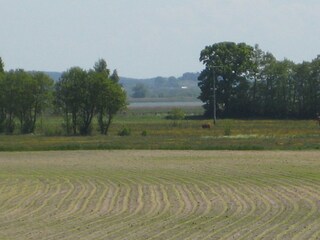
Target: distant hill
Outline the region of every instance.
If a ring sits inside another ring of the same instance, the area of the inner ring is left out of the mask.
[[[61,72],[43,72],[46,74],[55,81],[58,81],[62,74]]]
[[[120,77],[120,82],[126,91],[129,97],[132,95],[132,88],[137,84],[143,84],[148,89],[147,98],[156,98],[185,97],[192,98],[196,99],[200,94],[200,90],[197,84],[198,83],[197,78],[198,80],[199,73],[186,72],[181,76],[177,78],[172,76],[170,77],[162,77],[160,76],[152,78],[144,79],[132,78],[124,77]],[[61,72],[43,72],[56,81],[58,81],[62,74]]]
[[[188,72],[177,78],[175,77],[163,77],[159,76],[153,78],[143,79],[120,77],[120,82],[126,90],[129,96],[133,95],[132,94],[132,88],[137,84],[143,84],[148,90],[147,97],[150,98],[186,97],[192,98],[196,99],[200,94],[200,90],[197,84],[198,80],[199,73],[194,73]]]

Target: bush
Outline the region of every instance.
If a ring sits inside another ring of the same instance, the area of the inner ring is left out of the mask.
[[[167,119],[173,120],[172,126],[175,127],[177,127],[181,125],[181,120],[185,119],[185,113],[182,109],[178,108],[173,108],[168,114]]]
[[[123,129],[118,132],[118,135],[121,136],[127,136],[131,135],[131,129],[129,128],[124,127]]]
[[[143,130],[141,134],[143,136],[147,136],[147,131],[145,130]]]
[[[182,109],[178,108],[173,108],[169,113],[167,117],[168,119],[175,120],[183,120],[185,117],[185,113]]]

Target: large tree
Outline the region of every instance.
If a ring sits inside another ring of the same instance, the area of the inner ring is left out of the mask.
[[[213,112],[213,78],[215,78],[216,82],[217,108],[219,113],[228,116],[233,116],[235,115],[244,116],[248,115],[251,103],[251,100],[249,96],[251,79],[250,77],[256,72],[256,66],[254,63],[254,48],[244,43],[237,44],[232,42],[220,42],[206,47],[201,52],[200,57],[200,61],[205,65],[205,69],[200,74],[198,84],[202,92],[198,98],[204,102],[205,114],[208,116],[212,116]],[[221,82],[217,80],[222,79]]]
[[[50,105],[51,100],[51,96],[53,84],[53,80],[45,74],[41,72],[32,72],[34,73],[29,73],[23,78],[22,76],[20,80],[23,87],[22,91],[18,97],[17,108],[16,106],[17,116],[20,121],[21,131],[23,133],[31,133],[35,131],[36,123],[38,115],[42,113],[48,105]],[[23,76],[23,72],[19,74]]]
[[[63,73],[56,85],[56,103],[59,108],[63,110],[66,121],[66,129],[67,133],[86,135],[91,134],[92,125],[92,121],[95,115],[98,114],[98,120],[101,133],[106,134],[111,123],[112,118],[116,112],[124,106],[126,97],[125,93],[117,82],[109,76],[110,72],[104,59],[99,59],[95,64],[93,70],[86,71],[78,67],[74,67]]]
[[[107,67],[106,63],[102,58],[95,64],[94,71],[90,71],[91,78],[98,80],[99,88],[99,92],[96,93],[97,101],[96,110],[100,132],[102,134],[107,135],[110,126],[113,118],[116,113],[120,110],[124,109],[127,105],[126,100],[126,94],[119,83],[119,78],[117,70],[114,70],[110,77],[110,71]]]
[[[238,44],[227,42],[223,42],[206,47],[201,53],[200,60],[205,66],[198,79],[201,92],[200,99],[204,102],[205,114],[211,117],[213,110],[213,77],[217,80],[217,76],[221,75],[224,79],[216,84],[217,105],[219,116],[243,117],[252,116],[256,117],[281,118],[293,117],[304,118],[313,118],[316,114],[320,114],[319,104],[320,106],[320,58],[319,56],[311,62],[304,62],[296,64],[287,59],[279,61],[269,52],[263,52],[258,45],[251,47],[243,43]]]
[[[111,79],[105,79],[104,78],[103,83],[99,97],[99,101],[97,110],[98,114],[98,121],[101,134],[106,134],[107,136],[110,125],[115,114],[120,110],[124,109],[127,105],[126,98],[126,94],[125,92],[119,84],[115,82]]]
[[[127,105],[126,98],[126,93],[119,82],[120,79],[118,75],[117,70],[114,70],[110,76],[110,71],[107,67],[105,60],[101,59],[95,64],[94,71],[90,71],[91,78],[95,79],[96,84],[99,86],[99,90],[96,94],[96,112],[98,119],[99,128],[101,134],[107,135],[110,126],[112,122],[113,118],[118,111],[123,110]]]
[[[72,68],[63,73],[60,79],[56,85],[56,102],[59,107],[63,110],[65,117],[65,121],[67,134],[74,133],[72,134],[76,135],[80,127],[79,126],[81,122],[81,113],[83,113],[82,109],[86,103],[88,95],[87,83],[87,72],[79,67],[72,67]]]
[[[316,114],[320,115],[320,55],[311,62],[304,62],[296,66],[295,76],[294,77],[296,98],[298,115],[310,118],[315,116]]]
[[[35,131],[36,122],[38,114],[41,114],[45,107],[50,102],[49,98],[53,81],[46,75],[42,73],[28,73],[21,69],[16,70],[12,70],[6,73],[0,84],[1,94],[2,130],[3,130],[10,134],[15,130],[15,117],[19,120],[21,133],[31,133]]]

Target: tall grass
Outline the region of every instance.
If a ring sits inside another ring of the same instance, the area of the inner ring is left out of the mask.
[[[108,135],[100,135],[97,122],[93,121],[93,131],[91,136],[66,136],[63,127],[63,118],[58,116],[43,117],[37,124],[36,132],[32,135],[14,135],[12,136],[0,135],[0,151],[38,150],[101,149],[240,149],[244,150],[249,149],[289,149],[293,150],[304,149],[320,149],[320,129],[316,122],[311,120],[240,120],[228,119],[218,120],[216,125],[211,127],[211,129],[202,129],[201,125],[207,123],[212,124],[212,119],[196,119],[192,120],[190,117],[195,112],[195,108],[184,109],[185,113],[190,116],[185,119],[179,120],[179,124],[173,124],[173,120],[165,119],[171,109],[162,108],[153,110],[147,109],[137,111],[132,109],[117,115],[114,120],[110,128]],[[120,136],[119,132],[123,131],[124,127],[131,130],[129,136],[124,137]]]

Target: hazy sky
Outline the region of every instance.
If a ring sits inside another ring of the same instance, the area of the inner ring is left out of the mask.
[[[100,58],[104,58],[111,69],[117,69],[120,76],[144,78],[158,76],[178,76],[187,71],[200,71],[204,68],[198,60],[200,52],[205,46],[224,41],[245,42],[250,45],[259,44],[262,50],[271,52],[279,59],[287,58],[296,62],[310,61],[320,54],[320,0],[0,0],[1,21],[0,26],[0,56],[4,60],[6,70],[20,68],[27,70],[39,70],[64,71],[73,66],[79,66],[88,70]]]

